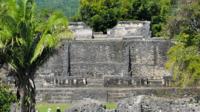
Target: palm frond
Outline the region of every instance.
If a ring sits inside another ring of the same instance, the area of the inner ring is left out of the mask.
[[[45,59],[47,59],[60,40],[64,38],[65,37],[70,37],[72,33],[71,32],[67,27],[68,23],[66,18],[60,13],[57,12],[52,14],[53,15],[48,18],[48,20],[43,22],[44,23],[37,23],[37,22],[34,17],[33,12],[35,7],[34,2],[34,0],[8,0],[7,2],[3,2],[1,3],[5,3],[6,7],[7,7],[5,11],[0,12],[0,25],[0,56],[2,57],[6,57],[6,61],[13,69],[14,70],[18,72],[25,71],[25,69],[36,69],[30,67],[36,67],[38,63],[39,64],[43,63]],[[1,5],[0,4],[0,8],[5,6]]]
[[[38,32],[42,32],[42,35],[39,42],[38,41],[37,46],[34,51],[33,56],[33,57],[30,62],[32,63],[38,59],[36,58],[39,58],[42,54],[45,48],[46,49],[50,49],[55,48],[56,44],[57,45],[61,38],[61,35],[64,35],[64,31],[66,35],[67,33],[69,37],[71,33],[69,30],[66,30],[67,25],[67,20],[62,14],[58,13],[54,13],[48,20],[46,23],[47,24],[39,24],[41,25],[37,26],[36,31]],[[64,28],[65,30],[63,30]]]

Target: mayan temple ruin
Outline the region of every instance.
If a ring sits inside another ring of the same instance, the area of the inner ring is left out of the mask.
[[[0,0],[0,112],[200,112],[200,0]]]
[[[83,23],[81,22],[74,23],[70,23],[69,27],[74,33],[74,40],[70,41],[63,41],[62,46],[58,50],[56,54],[49,59],[47,63],[42,66],[37,72],[36,85],[38,89],[38,101],[48,100],[50,102],[69,102],[78,100],[82,100],[84,98],[91,98],[103,100],[117,100],[126,96],[131,90],[127,90],[127,92],[117,94],[115,91],[109,93],[106,91],[116,88],[131,88],[133,89],[139,87],[166,87],[170,85],[170,81],[171,77],[170,73],[166,71],[164,65],[167,59],[166,54],[171,45],[171,42],[167,40],[157,39],[152,38],[150,28],[150,22],[146,21],[120,21],[118,25],[111,29],[108,29],[106,35],[101,33],[94,33],[94,38],[92,38],[92,30]],[[58,98],[61,94],[62,98]],[[59,91],[56,89],[60,89]],[[50,96],[47,98],[45,97]]]
[[[113,28],[107,30],[107,35],[100,32],[92,32],[92,29],[87,26],[82,22],[72,22],[69,26],[73,33],[73,40],[63,40],[60,46],[57,50],[55,54],[48,59],[46,63],[41,66],[37,71],[35,81],[37,93],[36,99],[38,103],[45,102],[52,104],[72,104],[74,106],[64,112],[199,112],[200,108],[198,103],[200,100],[199,95],[200,89],[196,88],[184,88],[172,87],[172,73],[171,73],[165,69],[165,64],[167,60],[167,53],[169,49],[173,44],[172,41],[154,37],[151,37],[150,25],[150,21],[121,21]],[[115,102],[117,106],[116,108],[112,110],[106,109],[103,105],[104,102]],[[3,78],[6,83],[13,85],[13,81],[11,77]],[[1,69],[1,73],[6,74],[7,72]]]

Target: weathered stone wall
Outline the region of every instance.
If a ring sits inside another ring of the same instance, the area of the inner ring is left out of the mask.
[[[130,38],[150,38],[151,36],[150,25],[150,21],[119,21],[117,25],[113,28],[112,29],[108,29],[108,31],[107,32],[109,37],[122,38],[122,37],[125,38],[123,37]]]
[[[131,67],[132,72],[133,76],[139,76],[146,77],[150,79],[158,79],[162,78],[163,75],[166,74],[164,69],[164,65],[166,61],[167,57],[166,56],[167,50],[168,50],[170,46],[170,42],[169,41],[161,40],[135,40],[133,41],[127,41],[127,43],[125,47],[126,49],[126,56],[128,56],[129,55],[128,52],[129,51],[130,53],[130,59],[127,61],[130,61]],[[128,50],[129,49],[130,49],[130,51]]]
[[[151,36],[150,25],[150,21],[119,21],[117,25],[114,28],[110,29],[107,30],[107,34],[103,34],[102,32],[92,32],[92,29],[84,23],[82,22],[70,22],[69,26],[69,30],[70,29],[73,31],[75,40],[87,40],[92,39],[92,33],[94,38],[94,39],[105,38],[103,39],[108,39],[112,38],[117,39],[128,38],[150,38]]]
[[[164,98],[152,96],[148,96],[140,95],[139,96],[135,96],[127,98],[122,100],[117,103],[116,108],[111,110],[107,109],[104,103],[96,100],[86,99],[77,104],[77,102],[71,109],[64,111],[67,112],[83,112],[81,111],[88,112],[199,112],[200,110],[199,99],[193,98]]]
[[[92,29],[86,25],[82,22],[70,22],[69,26],[69,30],[70,28],[74,33],[74,38],[79,40],[80,39],[91,39],[92,35]]]
[[[133,97],[127,98],[123,100],[118,103],[118,106],[116,110],[118,112],[199,112],[200,110],[200,106],[198,102],[200,101],[193,99],[195,98],[180,98],[182,99],[174,98],[164,98],[149,96],[135,96],[137,97]]]
[[[133,85],[134,79],[139,78],[151,80],[162,80],[163,75],[167,74],[164,68],[164,64],[166,60],[166,53],[170,46],[171,42],[163,40],[154,40],[148,39],[146,40],[103,40],[99,41],[89,40],[85,41],[81,40],[77,41],[69,41],[63,42],[63,44],[56,54],[50,58],[48,62],[41,67],[38,72],[38,78],[37,84],[41,86],[45,86],[45,84],[49,86],[59,84],[57,85],[78,86],[85,86],[89,85],[93,83],[98,83],[102,86],[106,84],[108,87],[110,82],[117,86],[123,83],[123,79],[125,83],[129,80],[130,84],[123,84],[128,86]],[[110,78],[112,80],[106,80]]]
[[[72,75],[77,76],[84,75],[87,77],[92,77],[96,75],[102,75],[100,76],[107,75],[118,75],[125,74],[127,71],[124,66],[125,66],[124,60],[123,57],[124,57],[122,51],[123,53],[123,42],[121,41],[76,41],[71,44],[71,50],[70,48],[71,53],[70,53],[72,58],[71,59],[71,71]]]

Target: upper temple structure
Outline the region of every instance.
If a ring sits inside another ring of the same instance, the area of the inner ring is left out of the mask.
[[[107,30],[107,34],[106,35],[102,35],[104,34],[100,32],[95,32],[94,34],[95,38],[93,39],[116,39],[123,39],[128,38],[126,39],[133,38],[140,38],[138,39],[145,38],[151,38],[150,23],[149,21],[120,21],[114,28],[110,29]],[[87,26],[82,22],[72,22],[74,23],[70,23],[69,27],[74,33],[75,40],[86,40],[91,39],[93,33],[91,28]]]
[[[169,85],[170,75],[165,69],[166,55],[167,50],[171,47],[171,42],[166,40],[159,39],[155,39],[151,37],[150,25],[150,21],[120,21],[114,28],[108,29],[106,35],[100,32],[93,33],[91,28],[90,28],[81,22],[76,22],[70,23],[69,27],[74,33],[74,40],[70,41],[63,41],[62,45],[56,54],[50,58],[46,64],[45,64],[38,70],[36,83],[38,87],[105,87],[123,87],[146,86],[165,86]],[[95,36],[92,39],[92,33]]]

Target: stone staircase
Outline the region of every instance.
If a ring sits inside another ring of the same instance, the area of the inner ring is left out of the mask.
[[[36,98],[37,102],[59,103],[73,103],[84,100],[85,99],[93,99],[104,102],[115,102],[125,98],[127,98],[138,95],[147,95],[164,96],[169,95],[174,97],[178,96],[193,95],[198,95],[199,92],[200,94],[200,88],[184,88],[186,89],[179,88],[175,88],[171,87],[167,88],[157,87],[149,88],[151,87],[132,88],[118,88],[120,87],[115,88],[97,87],[77,87],[75,88],[37,88],[37,96]]]
[[[117,101],[117,100],[125,98],[130,96],[130,91],[128,90],[129,91],[123,90],[111,90],[113,91],[109,91],[107,95],[108,99],[107,97],[108,101],[114,102],[112,101]]]
[[[71,90],[65,89],[61,90],[51,89],[50,91],[50,87],[49,89],[43,90],[38,91],[37,101],[44,101],[50,103],[69,103],[72,101],[69,99],[73,99],[70,97],[73,95],[73,91]],[[43,94],[40,94],[41,93]]]
[[[56,92],[53,92],[52,96],[51,94],[50,100],[47,101],[50,103],[68,103],[72,101],[68,99],[71,99],[71,97],[73,93],[72,91],[68,91],[62,92],[63,91],[58,92],[54,91]]]

